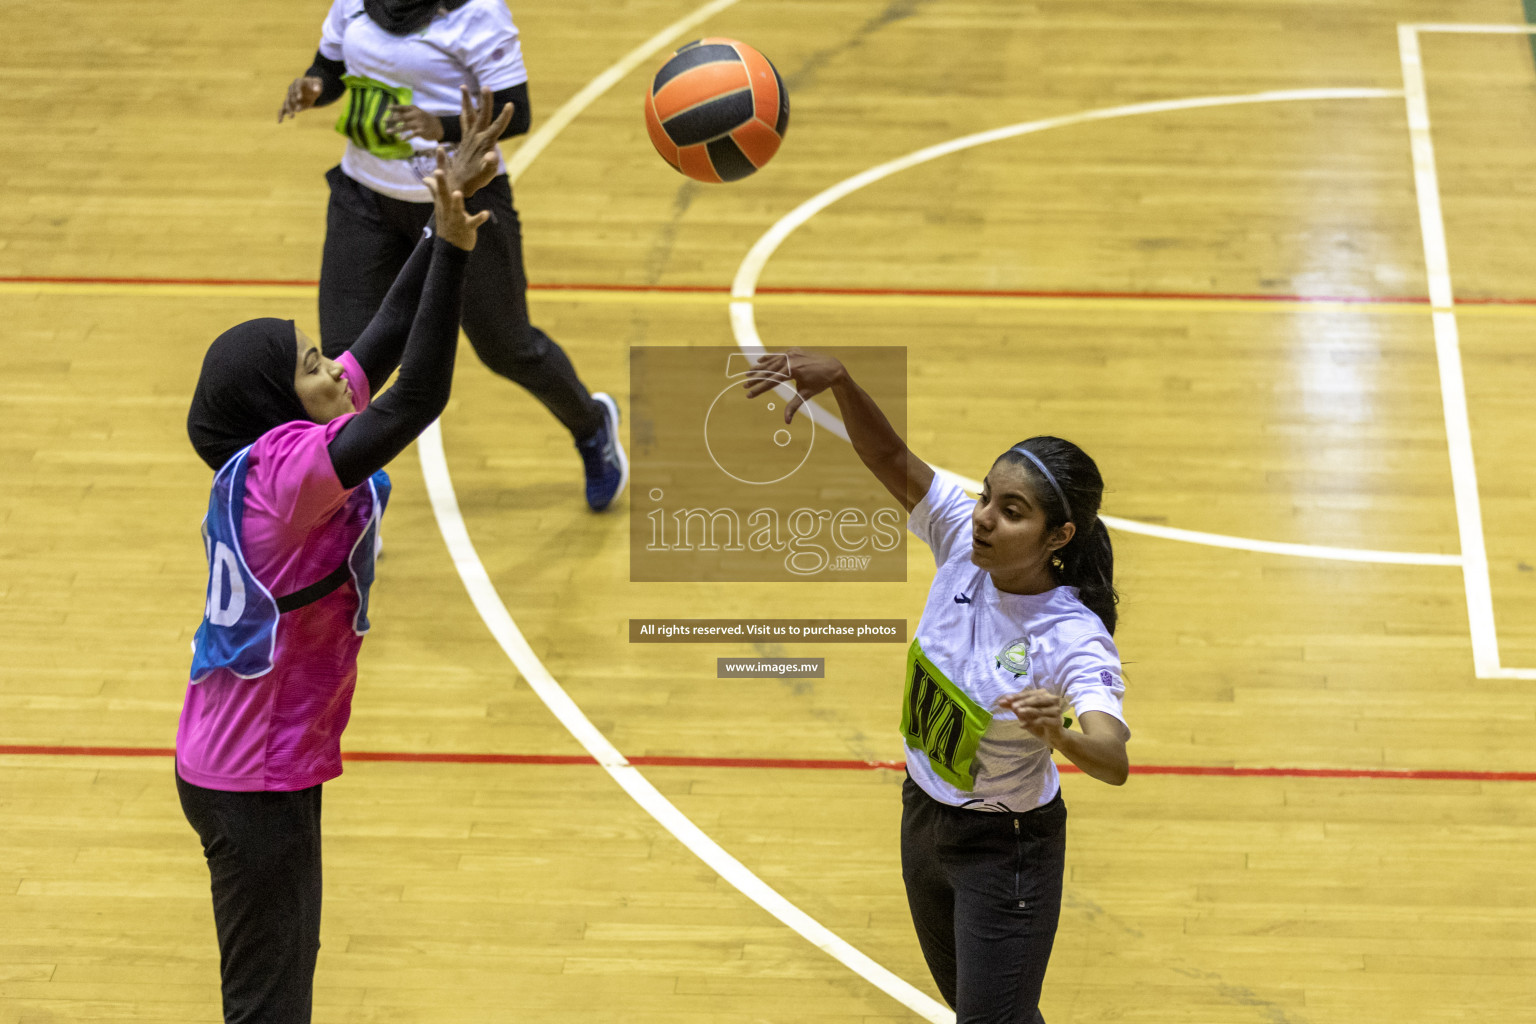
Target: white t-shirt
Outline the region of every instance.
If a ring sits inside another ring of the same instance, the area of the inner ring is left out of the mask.
[[[473,0],[444,15],[439,15],[419,32],[402,37],[387,32],[366,15],[363,0],[334,0],[323,25],[319,52],[328,59],[345,62],[347,76],[359,76],[388,87],[409,89],[410,103],[434,115],[457,114],[461,111],[460,86],[465,84],[474,92],[485,86],[496,92],[527,81],[518,32],[504,0]],[[420,180],[434,168],[432,153],[437,144],[418,138],[409,140],[413,155],[403,158],[385,158],[349,140],[340,168],[347,176],[384,195],[411,202],[431,202],[430,194]],[[357,90],[350,90],[337,112],[344,116]],[[498,150],[498,174],[506,171]]]
[[[932,548],[938,568],[909,655],[902,724],[909,776],[938,802],[980,810],[1025,812],[1051,801],[1059,788],[1059,777],[1048,746],[1025,729],[1014,714],[995,710],[999,698],[1037,686],[1065,699],[1077,712],[1102,711],[1123,722],[1121,668],[1118,651],[1099,618],[1080,601],[1076,587],[1059,587],[1037,596],[999,592],[988,573],[971,562],[972,513],[975,503],[953,480],[937,473],[928,493],[910,514],[908,528]],[[966,714],[973,723],[970,751],[956,732]],[[934,757],[913,741],[925,737]],[[969,777],[975,782],[967,788],[955,783]]]

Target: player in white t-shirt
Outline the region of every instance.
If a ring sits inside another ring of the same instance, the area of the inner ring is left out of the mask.
[[[431,212],[430,197],[420,178],[431,172],[433,148],[459,142],[460,88],[492,90],[497,114],[510,103],[515,112],[502,138],[527,132],[530,122],[527,81],[519,33],[504,0],[334,0],[322,26],[319,48],[310,69],[290,85],[278,120],[347,96],[335,128],[349,140],[339,166],[326,173],[331,190],[320,284],[321,341],[325,354],[335,359],[363,332],[413,248]],[[571,433],[585,466],[587,502],[595,511],[608,507],[627,482],[627,461],[618,437],[618,409],[610,395],[589,394],[561,347],[529,322],[519,223],[504,162],[498,162],[498,176],[471,199],[472,212],[489,211],[491,216],[465,273],[462,328],[479,356],[493,371],[527,388]]]
[[[746,391],[753,398],[793,381],[797,394],[786,403],[785,422],[813,395],[832,390],[854,449],[873,474],[910,512],[909,529],[932,548],[938,569],[907,657],[901,726],[907,758],[901,843],[904,881],[918,937],[932,975],[961,1024],[1026,1024],[1043,1020],[1037,1005],[1059,917],[1064,866],[1066,817],[1053,750],[1096,779],[1118,786],[1129,776],[1120,659],[1112,637],[1117,618],[1111,542],[1098,512],[1104,485],[1093,460],[1074,444],[1055,437],[1032,437],[996,458],[977,501],[914,455],[871,398],[836,359],[794,349],[760,358]],[[1075,709],[1080,729],[1070,729],[1064,712]]]

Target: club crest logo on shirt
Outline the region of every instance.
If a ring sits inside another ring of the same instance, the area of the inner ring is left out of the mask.
[[[998,667],[1010,672],[1016,678],[1027,675],[1030,669],[1030,652],[1031,642],[1029,637],[1025,636],[1008,642],[995,656],[995,662]]]

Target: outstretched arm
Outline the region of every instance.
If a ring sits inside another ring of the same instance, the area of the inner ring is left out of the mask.
[[[909,512],[928,494],[935,471],[910,451],[873,399],[850,375],[838,359],[793,348],[783,353],[771,353],[759,359],[744,386],[751,399],[794,381],[795,394],[786,404],[784,419],[787,425],[804,402],[824,391],[831,390],[837,401],[844,425],[855,451],[878,480]]]
[[[371,392],[377,394],[401,360],[421,296],[432,249],[430,235],[421,240],[391,287],[381,307],[349,350],[368,378]],[[469,128],[469,134],[451,155],[439,153],[438,166],[444,173],[449,191],[460,191],[466,200],[494,176],[497,164],[493,149],[496,137],[511,115],[506,111],[496,117],[491,116],[491,93],[482,89],[478,105],[466,90],[461,90],[462,120]]]
[[[423,298],[423,288],[432,260],[434,242],[429,228],[394,281],[382,304],[362,333],[348,349],[367,377],[371,394],[377,395],[400,363],[413,322]]]
[[[396,385],[345,424],[327,446],[332,464],[343,487],[355,487],[389,462],[441,414],[449,398],[458,335],[463,272],[476,239],[477,228],[490,216],[486,211],[470,217],[464,209],[462,192],[448,190],[446,173],[440,168],[426,181],[434,199],[437,234],[431,241],[430,263],[402,356],[400,377]]]

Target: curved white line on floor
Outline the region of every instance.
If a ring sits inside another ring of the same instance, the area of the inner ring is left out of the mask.
[[[1300,557],[1324,558],[1336,560],[1392,564],[1458,566],[1461,562],[1460,556],[1395,552],[1365,549],[1342,548],[1262,541],[1144,523],[1102,514],[1101,519],[1111,528],[1171,540],[1210,546]],[[978,494],[982,489],[982,482],[936,467],[937,472],[942,472],[968,491]]]
[[[753,299],[761,273],[772,255],[794,231],[835,202],[871,184],[913,167],[969,148],[1051,129],[1132,116],[1255,103],[1349,99],[1402,98],[1402,91],[1368,88],[1328,88],[1272,91],[1251,94],[1199,97],[1116,106],[1017,124],[970,135],[930,146],[877,166],[829,187],[788,213],[758,239],[740,265],[732,285],[731,324],[739,349],[750,355],[766,352],[756,327]],[[1406,565],[1461,566],[1460,555],[1386,551],[1268,541],[1148,524],[1113,516],[1102,517],[1114,529],[1163,539],[1233,549],[1306,558]],[[848,440],[841,421],[813,401],[804,408],[820,426]],[[978,491],[981,484],[952,473],[965,486]]]
[[[931,160],[981,145],[1061,127],[1148,114],[1257,103],[1333,99],[1402,98],[1403,91],[1368,88],[1333,88],[1325,89],[1282,90],[1248,94],[1201,97],[1141,103],[1091,110],[1012,125],[960,137],[924,148],[866,170],[832,186],[798,206],[769,229],[751,249],[739,267],[731,292],[734,299],[749,299],[754,295],[758,278],[771,255],[793,231],[834,202],[873,183]]]
[[[512,157],[506,161],[509,182],[515,183],[523,172],[571,122],[593,102],[643,63],[656,57],[673,41],[714,15],[736,4],[740,0],[711,0],[683,18],[669,25],[638,46],[596,77],[559,108],[535,131],[530,134]],[[642,105],[636,103],[637,118]]]
[[[1385,564],[1458,567],[1463,563],[1459,555],[1347,548],[1284,542],[1274,542],[1150,524],[1109,515],[1101,515],[1102,520],[1113,529],[1169,540],[1216,547],[1305,558]]]
[[[637,803],[690,850],[738,890],[816,946],[933,1024],[955,1024],[952,1012],[857,949],[791,903],[720,846],[663,796],[592,724],[533,652],[498,594],[469,537],[446,464],[439,423],[434,423],[417,441],[420,460],[434,514],[454,564],[482,620],[531,688],[562,724]]]
[[[417,449],[432,509],[454,564],[482,620],[534,692],[586,750],[645,811],[729,883],[790,928],[931,1024],[955,1024],[955,1013],[876,962],[799,909],[722,848],[667,799],[600,733],[533,652],[501,599],[475,549],[459,507],[443,449],[440,423],[434,423],[418,438]],[[509,180],[514,181],[564,127],[630,71],[666,48],[669,43],[736,0],[712,0],[634,49],[564,104],[508,163]]]

